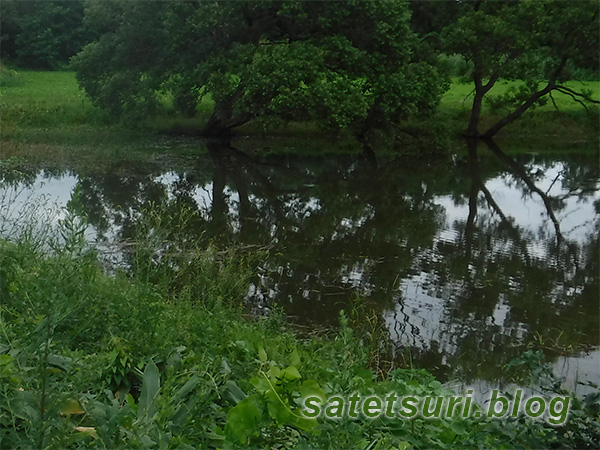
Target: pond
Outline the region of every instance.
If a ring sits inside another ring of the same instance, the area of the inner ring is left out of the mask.
[[[478,390],[502,383],[502,367],[531,347],[541,348],[570,388],[582,392],[591,389],[577,382],[599,382],[599,275],[600,181],[596,153],[572,151],[568,146],[561,152],[512,152],[495,144],[466,144],[449,158],[425,161],[389,155],[377,161],[354,152],[276,152],[265,147],[243,152],[221,144],[182,140],[150,150],[145,158],[116,158],[84,164],[78,159],[23,161],[16,171],[3,173],[0,188],[0,231],[9,236],[32,205],[44,205],[42,214],[36,213],[43,227],[61,217],[61,210],[49,206],[65,207],[76,187],[91,224],[86,237],[97,242],[102,261],[110,267],[127,263],[122,248],[148,202],[183,205],[198,212],[193,232],[218,246],[266,250],[247,300],[252,314],[266,314],[277,305],[294,322],[307,331],[335,327],[342,309],[385,331],[384,339],[405,365],[427,368],[443,380],[457,380],[460,386],[478,386]]]

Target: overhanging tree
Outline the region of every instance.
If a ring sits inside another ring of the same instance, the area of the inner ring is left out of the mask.
[[[124,2],[92,2],[85,14],[101,38],[84,48],[75,60],[78,80],[96,104],[120,115],[140,116],[150,114],[158,110],[162,93],[166,91],[173,95],[175,108],[192,115],[203,96],[210,94],[215,103],[215,108],[203,131],[203,135],[226,136],[234,128],[253,119],[312,120],[333,128],[349,128],[361,137],[373,129],[397,123],[407,116],[432,113],[446,86],[436,67],[436,58],[409,28],[410,13],[406,4],[398,2],[293,2],[271,1],[236,2]]]
[[[593,99],[590,92],[576,90],[563,83],[568,79],[575,80],[583,68],[597,79],[599,38],[598,14],[599,5],[597,1],[584,0],[573,2],[520,0],[508,1],[481,0],[473,2],[462,2],[462,15],[456,22],[446,27],[443,34],[446,52],[462,55],[471,66],[470,75],[474,84],[473,102],[466,136],[491,138],[503,128],[543,101],[555,91],[564,93],[583,105],[587,102],[600,103]],[[482,133],[479,129],[483,99],[487,99],[497,105],[511,111]],[[491,97],[490,91],[500,79],[522,80],[523,84],[500,96]]]

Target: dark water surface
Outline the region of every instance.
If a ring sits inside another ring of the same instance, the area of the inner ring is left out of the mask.
[[[314,155],[257,152],[243,153],[229,147],[189,142],[185,152],[153,151],[151,157],[134,163],[116,160],[96,166],[79,166],[76,162],[24,164],[19,173],[4,174],[0,189],[2,232],[7,236],[31,205],[44,204],[43,225],[57,221],[64,213],[47,205],[65,206],[77,186],[92,225],[87,238],[98,241],[103,260],[113,265],[124,262],[117,244],[128,239],[144,205],[150,202],[175,201],[200,212],[195,228],[199,236],[223,246],[270,249],[247,299],[254,313],[266,313],[277,303],[294,321],[310,329],[337,325],[340,309],[373,315],[384,325],[398,356],[418,367],[427,367],[443,379],[456,379],[465,385],[491,386],[502,380],[502,367],[533,344],[544,349],[557,374],[566,377],[568,388],[587,391],[576,382],[590,380],[599,384],[599,275],[600,183],[597,155],[565,151],[549,157],[542,152],[512,155],[509,150],[492,145],[466,146],[450,159],[432,163],[389,157],[377,162],[356,154],[327,153]]]

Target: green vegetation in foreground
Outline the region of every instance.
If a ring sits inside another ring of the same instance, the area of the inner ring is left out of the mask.
[[[84,220],[76,213],[80,210],[75,192],[60,231],[63,239],[42,242],[30,237],[13,243],[0,239],[0,391],[0,426],[3,430],[1,448],[63,449],[68,448],[346,448],[350,449],[598,447],[598,410],[574,400],[567,425],[554,428],[541,422],[522,419],[494,421],[468,419],[319,421],[299,418],[299,399],[305,396],[356,392],[382,395],[394,390],[399,395],[439,395],[444,392],[441,384],[425,371],[399,369],[377,374],[367,366],[372,348],[351,329],[344,314],[337,335],[302,340],[292,334],[279,315],[248,320],[243,317],[241,302],[257,255],[226,254],[196,247],[195,241],[182,237],[181,228],[194,218],[189,212],[174,213],[170,204],[147,211],[132,256],[133,272],[107,276],[83,241]],[[547,373],[538,363],[532,365],[531,380]],[[53,250],[44,256],[43,245]],[[530,356],[522,364],[533,364]]]
[[[142,147],[156,138],[155,133],[181,134],[196,134],[208,119],[215,104],[207,96],[198,108],[196,117],[191,118],[178,115],[173,111],[170,99],[165,97],[163,103],[165,111],[161,116],[147,119],[137,124],[135,128],[118,123],[105,112],[93,106],[91,102],[79,88],[73,72],[52,72],[18,71],[5,68],[0,71],[0,124],[2,132],[3,153],[9,154],[17,143],[75,145],[106,144],[119,147]],[[561,141],[586,140],[597,142],[599,106],[591,106],[588,113],[566,95],[556,92],[554,96],[559,112],[549,103],[525,114],[520,120],[508,126],[501,134],[505,137],[519,138],[528,137],[559,137]],[[454,136],[463,131],[469,114],[471,85],[454,79],[450,89],[443,97],[436,116],[426,121],[409,121],[407,126],[418,133],[424,130]],[[281,137],[290,136],[318,138],[323,136],[323,131],[311,123],[291,123],[284,127],[267,130],[248,124],[238,130],[239,134],[262,136],[267,135]],[[582,88],[592,91],[595,98],[600,99],[600,81],[573,82],[573,87]],[[487,104],[484,109],[483,123],[491,123],[502,116],[502,111],[495,111]],[[500,94],[517,82],[503,82],[496,85],[491,92]],[[346,133],[335,135],[337,140],[348,146],[350,139]]]

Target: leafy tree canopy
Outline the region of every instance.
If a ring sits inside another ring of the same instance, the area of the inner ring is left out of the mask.
[[[192,116],[203,95],[210,94],[217,105],[204,130],[205,135],[227,135],[231,129],[252,119],[313,120],[331,128],[350,128],[360,137],[370,130],[397,122],[409,115],[427,114],[433,110],[446,86],[437,68],[435,55],[424,46],[410,28],[410,12],[405,2],[291,2],[269,1],[227,2],[188,1],[184,2],[91,2],[85,16],[101,38],[85,47],[75,60],[78,80],[96,104],[116,114],[136,117],[157,111],[163,92],[173,93],[175,108]]]
[[[498,1],[484,0],[475,2],[461,2],[462,13],[456,22],[449,25],[442,31],[446,52],[462,55],[470,65],[470,76],[474,84],[473,106],[467,134],[471,136],[492,137],[503,127],[520,117],[525,111],[539,104],[555,91],[566,93],[578,101],[593,101],[589,92],[577,92],[563,84],[564,80],[590,77],[598,78],[598,51],[599,45],[598,2],[584,0],[573,2],[524,0],[516,1]],[[478,128],[482,102],[485,97],[498,107],[504,107],[509,113],[497,123],[481,134]],[[522,86],[503,96],[493,98],[488,94],[499,79],[519,79],[525,81]]]
[[[11,58],[21,66],[36,69],[58,69],[66,65],[71,57],[81,50],[84,44],[91,40],[90,30],[83,25],[84,9],[83,0],[55,1],[42,0],[28,1],[3,0],[0,4],[2,33],[1,37],[2,49],[2,56]]]
[[[14,41],[16,36],[20,30],[18,4],[15,0],[5,0],[0,3],[0,50],[2,57],[13,55],[15,50],[15,45]]]

